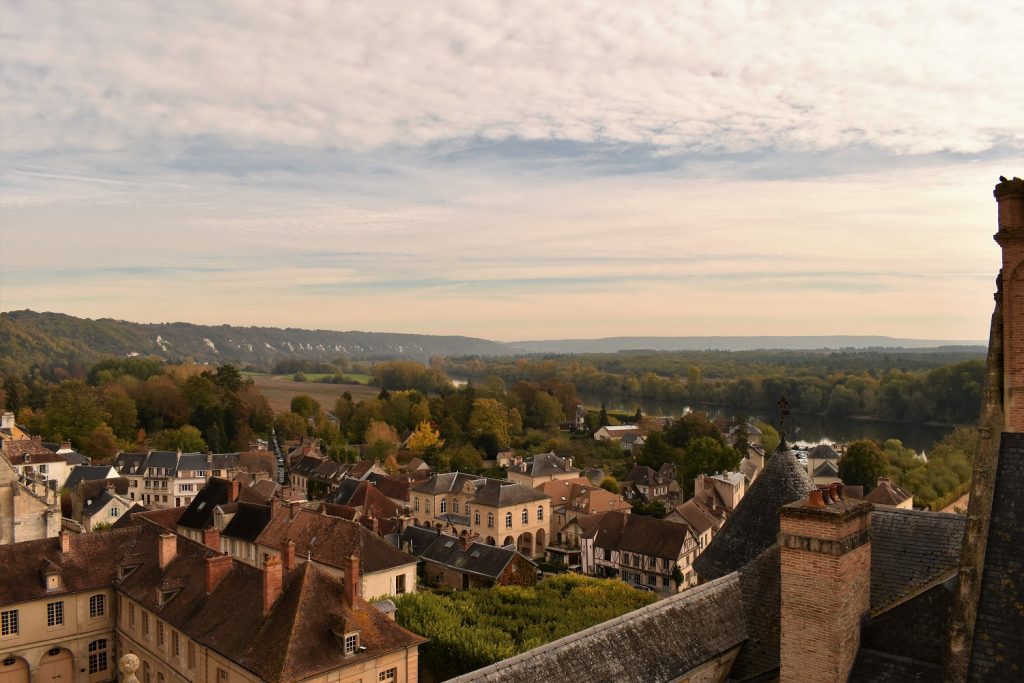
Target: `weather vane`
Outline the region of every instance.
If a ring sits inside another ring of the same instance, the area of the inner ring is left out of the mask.
[[[780,413],[780,437],[779,450],[784,450],[786,446],[786,434],[785,427],[786,419],[790,414],[789,405],[785,396],[780,396],[777,402]]]

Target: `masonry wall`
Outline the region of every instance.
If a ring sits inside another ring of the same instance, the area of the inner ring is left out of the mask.
[[[798,683],[812,679],[824,683],[846,681],[859,648],[861,622],[870,609],[870,503],[845,501],[823,508],[806,508],[802,502],[784,506],[780,513],[781,579],[781,682]]]

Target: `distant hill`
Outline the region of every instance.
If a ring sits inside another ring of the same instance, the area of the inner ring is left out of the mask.
[[[630,350],[675,351],[721,350],[726,351],[743,351],[777,349],[795,350],[896,348],[911,349],[922,349],[953,346],[986,347],[987,341],[960,341],[905,339],[879,336],[704,336],[700,337],[613,337],[597,339],[571,339],[509,342],[509,346],[527,353],[547,353],[562,354],[585,353],[611,353]]]
[[[108,319],[91,320],[58,313],[24,311],[0,313],[0,363],[7,367],[27,368],[37,363],[63,362],[89,364],[102,357],[135,355],[160,357],[169,360],[193,359],[197,362],[224,363],[269,367],[279,360],[290,358],[329,361],[346,353],[352,360],[405,358],[425,361],[432,356],[465,355],[503,355],[511,352],[505,344],[470,337],[259,327],[208,326],[185,323],[144,324]]]

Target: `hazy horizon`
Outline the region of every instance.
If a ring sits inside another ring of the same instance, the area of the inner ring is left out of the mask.
[[[47,310],[91,318],[458,335],[512,341],[644,336],[766,336],[877,335],[911,339],[968,340],[986,339],[999,260],[993,187],[999,176],[1024,176],[1024,95],[1014,63],[1024,4],[977,5],[967,2],[783,4],[647,2],[635,7],[581,3],[346,3],[0,2],[0,310]]]

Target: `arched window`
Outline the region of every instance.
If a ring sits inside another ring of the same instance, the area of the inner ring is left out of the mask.
[[[89,643],[88,648],[88,671],[90,675],[108,670],[107,639],[99,639]]]
[[[511,528],[513,523],[513,516],[511,512],[507,512],[505,516],[505,528]]]
[[[446,514],[447,510],[447,500],[446,498],[442,498],[440,502],[440,514]]]
[[[539,521],[543,521],[544,517],[544,510],[542,505],[537,506],[537,520]]]
[[[521,513],[521,523],[525,525],[529,523],[529,519],[528,510],[524,508]]]

